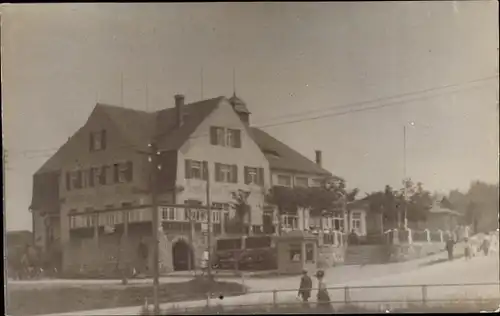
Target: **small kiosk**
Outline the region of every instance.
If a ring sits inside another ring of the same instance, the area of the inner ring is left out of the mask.
[[[275,237],[277,252],[277,269],[279,274],[299,274],[304,270],[314,271],[317,267],[318,251],[318,237],[312,234],[298,230],[294,230]]]

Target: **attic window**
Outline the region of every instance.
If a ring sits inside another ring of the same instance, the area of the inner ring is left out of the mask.
[[[106,148],[106,137],[106,130],[102,130],[98,132],[91,132],[89,141],[90,151],[96,151],[105,150]]]
[[[274,158],[280,158],[280,156],[276,151],[268,149],[263,149],[263,153],[266,155],[269,155],[273,157]]]

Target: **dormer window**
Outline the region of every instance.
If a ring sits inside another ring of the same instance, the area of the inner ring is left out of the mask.
[[[96,151],[105,150],[106,148],[106,130],[102,130],[98,132],[91,132],[90,135],[90,151]]]

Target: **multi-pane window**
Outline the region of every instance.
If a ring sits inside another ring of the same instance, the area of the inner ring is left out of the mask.
[[[105,150],[106,148],[107,139],[106,130],[102,130],[102,131],[90,133],[90,137],[89,146],[90,151],[96,151]]]
[[[236,129],[227,129],[222,127],[218,127],[212,126],[210,129],[210,141],[212,145],[224,146],[229,147],[237,148],[241,148],[241,131]]]
[[[207,173],[207,171],[208,165],[206,161],[201,161],[185,159],[185,178],[188,179],[200,179],[207,180],[208,171]]]
[[[240,130],[232,129],[227,129],[226,132],[226,146],[236,148],[241,148],[241,135]]]
[[[308,178],[306,177],[296,177],[295,180],[295,186],[300,187],[308,187]]]
[[[133,179],[133,163],[129,161],[130,162],[117,163],[113,165],[113,169],[114,181],[116,183],[122,183],[131,182]]]
[[[264,183],[264,169],[262,168],[245,167],[245,184],[252,184],[263,185]]]
[[[291,176],[285,175],[278,175],[277,178],[278,185],[281,186],[291,187]]]
[[[286,215],[282,215],[282,223],[283,227],[293,229],[297,229],[298,227],[298,216],[285,214]]]
[[[66,186],[66,190],[87,188],[88,187],[94,187],[98,185],[107,185],[107,171],[110,166],[102,166],[100,167],[93,167],[86,169],[78,170],[67,172],[65,182]],[[131,182],[133,179],[133,163],[129,161],[130,162],[118,163],[113,165],[113,177],[114,183],[120,183]]]
[[[177,215],[176,208],[170,207],[163,207],[165,208],[161,208],[162,214],[162,219],[165,220],[171,220],[171,221],[179,219],[177,217]]]
[[[211,211],[212,213],[212,221],[216,223],[220,223],[221,219],[221,211],[217,210],[213,210]]]
[[[225,133],[224,129],[225,128],[212,126],[210,129],[210,141],[212,145],[226,146],[225,145]]]
[[[312,186],[315,187],[321,187],[323,184],[323,180],[321,179],[313,179],[312,182]]]
[[[294,262],[300,262],[301,260],[302,248],[301,244],[290,244],[289,248],[290,252],[290,260]]]
[[[358,212],[353,212],[351,216],[351,227],[356,231],[359,233],[361,230],[361,214]]]
[[[237,166],[235,165],[231,165],[225,164],[215,163],[215,181],[217,182],[236,183],[238,182],[237,177]]]

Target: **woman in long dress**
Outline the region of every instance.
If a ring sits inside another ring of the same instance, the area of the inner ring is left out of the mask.
[[[326,312],[332,311],[331,310],[331,306],[330,299],[326,285],[323,280],[324,280],[324,271],[320,270],[316,272],[316,277],[318,280],[318,288],[317,297],[318,307],[321,311]]]

